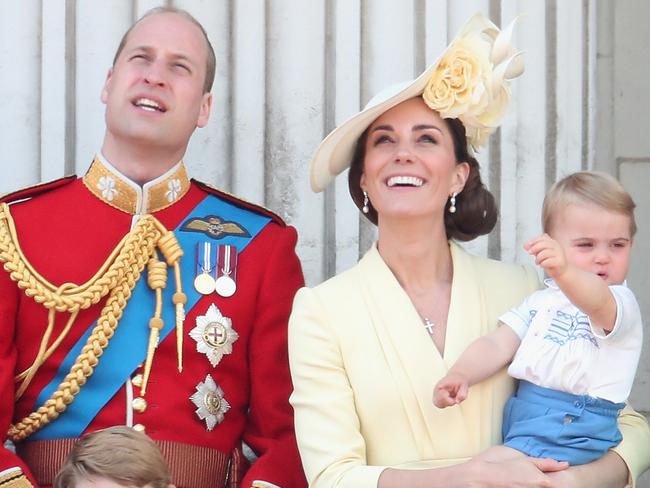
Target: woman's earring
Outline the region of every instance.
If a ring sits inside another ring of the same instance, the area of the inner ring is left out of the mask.
[[[369,210],[369,201],[368,194],[365,190],[363,191],[364,199],[363,204],[362,211],[364,214],[368,214]]]
[[[449,213],[453,214],[456,213],[457,210],[456,205],[456,198],[457,192],[453,192],[450,198]]]

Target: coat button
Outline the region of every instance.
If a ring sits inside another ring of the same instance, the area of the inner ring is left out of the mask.
[[[132,407],[134,411],[138,413],[142,413],[146,411],[147,407],[147,403],[145,399],[141,397],[138,397],[132,400]]]
[[[143,381],[143,375],[141,374],[136,374],[131,380],[132,384],[137,387],[142,387]]]
[[[135,424],[134,426],[133,424],[133,429],[139,432],[145,432],[145,426],[142,424]]]

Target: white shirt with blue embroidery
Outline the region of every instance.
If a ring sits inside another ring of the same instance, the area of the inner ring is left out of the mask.
[[[643,340],[642,321],[639,305],[634,295],[625,284],[609,286],[617,305],[617,315],[614,327],[609,334],[591,324],[588,316],[575,307],[552,280],[545,280],[546,288],[532,294],[518,307],[510,310],[500,317],[500,321],[511,327],[522,341],[508,371],[512,377],[525,380],[540,386],[579,395],[587,395],[616,402],[624,402],[629,396],[639,359]]]

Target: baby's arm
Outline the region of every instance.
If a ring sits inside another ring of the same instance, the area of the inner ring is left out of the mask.
[[[595,274],[584,271],[569,263],[563,250],[559,243],[546,234],[544,234],[524,245],[525,249],[536,258],[536,263],[544,269],[549,276],[554,279],[556,283],[572,303],[588,316],[592,324],[603,329],[608,332],[612,330],[615,324],[617,313],[616,301],[607,284],[602,278]]]
[[[460,403],[466,398],[469,387],[493,375],[511,361],[520,343],[520,339],[514,331],[507,325],[501,325],[495,330],[471,343],[448,372],[437,384],[434,390],[433,401],[438,408],[442,408]]]

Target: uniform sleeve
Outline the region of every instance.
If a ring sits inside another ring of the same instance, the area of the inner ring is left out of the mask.
[[[292,389],[288,363],[287,340],[287,323],[295,293],[304,283],[300,262],[295,252],[297,236],[293,227],[283,228],[270,224],[273,228],[267,229],[272,233],[267,241],[270,245],[264,251],[264,259],[267,263],[257,302],[255,322],[249,345],[250,380],[251,386],[250,407],[244,441],[251,447],[258,457],[246,474],[240,486],[248,488],[257,480],[283,487],[305,487],[306,483],[296,445],[292,410],[288,400]]]
[[[296,434],[306,476],[311,488],[376,488],[380,473],[387,467],[367,465],[365,442],[360,430],[360,422],[355,409],[353,392],[347,376],[338,344],[329,326],[327,314],[312,290],[302,289],[297,293],[289,324],[289,345],[290,363],[294,389],[291,400],[295,412]]]
[[[14,375],[17,352],[15,344],[16,320],[19,290],[14,282],[10,278],[8,273],[0,266],[0,414],[0,438],[2,442],[0,446],[0,486],[10,488],[19,488],[33,486],[24,475],[31,476],[26,466],[12,451],[3,446],[7,438],[7,432],[13,417],[14,407]]]
[[[635,481],[644,472],[650,468],[650,428],[644,416],[636,412],[628,405],[620,414],[618,420],[618,426],[623,436],[623,440],[614,450],[624,461],[628,468],[631,479],[631,486],[635,486]]]

